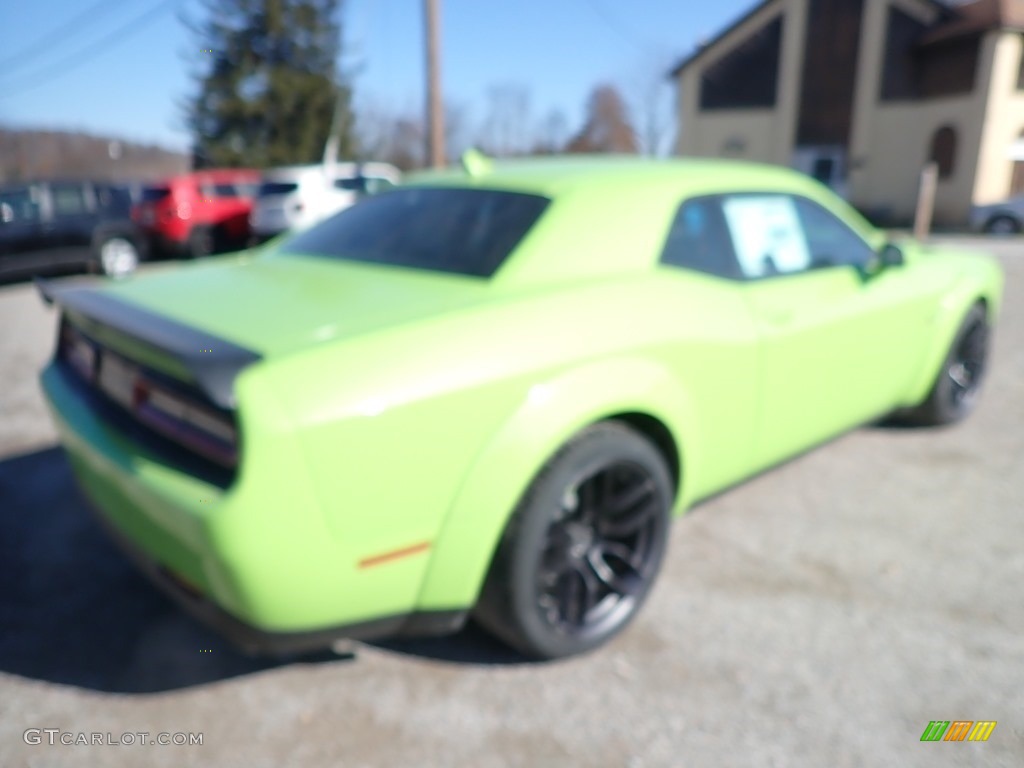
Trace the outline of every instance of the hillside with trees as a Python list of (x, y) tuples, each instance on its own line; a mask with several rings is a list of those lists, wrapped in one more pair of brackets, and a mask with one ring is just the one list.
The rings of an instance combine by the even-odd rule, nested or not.
[(89, 178), (101, 180), (148, 181), (188, 170), (190, 162), (187, 155), (156, 146), (123, 140), (116, 137), (95, 135), (78, 131), (20, 129), (0, 127), (0, 183), (57, 178)]

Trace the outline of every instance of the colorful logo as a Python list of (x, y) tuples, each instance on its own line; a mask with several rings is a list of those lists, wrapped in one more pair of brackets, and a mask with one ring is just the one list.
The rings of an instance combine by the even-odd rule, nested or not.
[(988, 740), (997, 724), (997, 721), (930, 721), (921, 737), (920, 741), (972, 741), (983, 742)]

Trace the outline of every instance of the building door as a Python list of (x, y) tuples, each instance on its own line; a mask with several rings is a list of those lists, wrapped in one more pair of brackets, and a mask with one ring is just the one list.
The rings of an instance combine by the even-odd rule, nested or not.
[(1011, 196), (1015, 196), (1024, 194), (1024, 161), (1018, 160), (1014, 162), (1011, 183)]
[(1024, 194), (1024, 131), (1010, 149), (1010, 157), (1013, 162), (1011, 180), (1010, 196), (1014, 196)]
[(812, 177), (829, 187), (839, 195), (846, 197), (846, 148), (839, 145), (827, 145), (825, 146), (809, 146), (797, 147), (794, 151), (791, 163), (793, 168)]

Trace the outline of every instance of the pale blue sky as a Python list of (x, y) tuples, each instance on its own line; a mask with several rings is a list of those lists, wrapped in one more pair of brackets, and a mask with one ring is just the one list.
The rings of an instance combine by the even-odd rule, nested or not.
[[(755, 4), (756, 0), (630, 0), (441, 0), (445, 100), (467, 109), (470, 120), (483, 120), (490, 86), (511, 84), (525, 88), (530, 95), (530, 113), (537, 121), (554, 109), (563, 111), (572, 130), (581, 123), (587, 94), (597, 82), (612, 82), (633, 98), (669, 64), (691, 51), (698, 39), (711, 36)], [(201, 63), (202, 52), (177, 18), (177, 8), (196, 11), (196, 0), (0, 0), (0, 122), (22, 126), (81, 129), (183, 148), (189, 144), (176, 104), (190, 92), (189, 65)], [(348, 0), (344, 16), (348, 64), (361, 64), (355, 85), (358, 100), (385, 109), (418, 113), (423, 97), (422, 0)], [(141, 17), (136, 27), (104, 44), (101, 40)], [(76, 22), (75, 17), (91, 8), (96, 10)]]

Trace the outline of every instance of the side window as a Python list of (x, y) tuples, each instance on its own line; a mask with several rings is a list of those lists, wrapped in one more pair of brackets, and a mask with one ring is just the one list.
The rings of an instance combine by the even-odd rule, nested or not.
[(365, 193), (371, 195), (381, 193), (390, 189), (394, 188), (395, 184), (391, 180), (381, 177), (366, 177), (366, 186)]
[(741, 277), (719, 203), (718, 199), (709, 197), (689, 200), (681, 205), (673, 221), (660, 257), (662, 263), (728, 278)]
[(751, 279), (804, 272), (811, 269), (836, 266), (865, 266), (874, 256), (873, 250), (858, 234), (832, 213), (809, 199), (782, 194), (748, 194), (728, 197), (723, 201), (723, 209), (742, 274)]
[(0, 223), (37, 223), (40, 219), (39, 206), (32, 198), (31, 191), (27, 188), (0, 191)]
[(816, 203), (804, 198), (797, 198), (796, 203), (802, 225), (810, 251), (811, 266), (837, 266), (844, 265), (863, 266), (873, 259), (875, 254), (871, 248), (860, 236), (834, 215)]
[(83, 188), (79, 185), (58, 184), (51, 187), (54, 212), (56, 216), (76, 216), (88, 212)]
[(811, 254), (798, 213), (796, 201), (792, 197), (782, 194), (746, 194), (724, 197), (722, 207), (742, 274), (747, 278), (755, 278), (806, 271), (811, 265)]
[(364, 192), (366, 187), (366, 178), (361, 176), (336, 178), (333, 183), (335, 188), (349, 191)]

